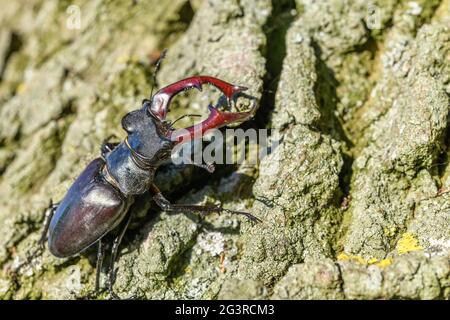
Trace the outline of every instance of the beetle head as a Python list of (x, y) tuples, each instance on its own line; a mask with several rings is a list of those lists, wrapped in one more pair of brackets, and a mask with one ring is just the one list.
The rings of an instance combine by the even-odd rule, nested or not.
[(169, 159), (174, 145), (168, 137), (169, 124), (165, 121), (162, 121), (148, 112), (150, 101), (144, 99), (142, 108), (137, 110), (132, 111), (123, 117), (122, 122), (122, 126), (128, 134), (127, 140), (130, 147), (140, 155), (156, 165)]

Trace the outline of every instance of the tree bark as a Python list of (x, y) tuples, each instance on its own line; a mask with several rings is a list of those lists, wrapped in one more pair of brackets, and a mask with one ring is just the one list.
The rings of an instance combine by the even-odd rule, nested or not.
[[(43, 223), (43, 211), (51, 199), (57, 203), (89, 161), (99, 156), (101, 141), (111, 134), (125, 138), (119, 119), (138, 106), (151, 92), (154, 60), (165, 47), (169, 52), (156, 79), (159, 87), (195, 74), (207, 74), (249, 88), (248, 93), (257, 98), (259, 108), (251, 127), (275, 129), (281, 136), (280, 145), (257, 165), (220, 166), (212, 176), (198, 168), (167, 165), (158, 172), (156, 183), (172, 202), (222, 204), (225, 208), (250, 212), (264, 222), (259, 225), (229, 214), (212, 215), (203, 220), (193, 215), (161, 213), (146, 194), (138, 198), (132, 208), (134, 218), (121, 247), (115, 289), (123, 297), (134, 295), (149, 299), (212, 299), (216, 298), (273, 299), (448, 299), (450, 295), (450, 171), (449, 160), (450, 30), (450, 1), (352, 1), (189, 0), (112, 2), (108, 1), (75, 1), (72, 5), (38, 0), (22, 2), (1, 1), (0, 22), (0, 299), (108, 298), (107, 291), (94, 292), (96, 251), (92, 248), (74, 258), (58, 259), (46, 251), (18, 270), (37, 245)], [(211, 90), (180, 97), (171, 105), (171, 119), (186, 113), (206, 113), (208, 101), (215, 102), (219, 96)], [(104, 287), (108, 279), (103, 272), (101, 280)]]

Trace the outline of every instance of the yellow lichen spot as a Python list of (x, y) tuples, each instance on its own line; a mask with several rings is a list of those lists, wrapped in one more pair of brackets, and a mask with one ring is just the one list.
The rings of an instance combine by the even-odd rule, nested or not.
[(370, 264), (374, 264), (378, 262), (378, 259), (376, 258), (372, 258), (368, 260), (367, 263)]
[(347, 261), (351, 258), (345, 253), (344, 252), (340, 253), (337, 257), (338, 260), (341, 261)]
[(419, 245), (419, 244), (418, 240), (413, 236), (413, 234), (407, 232), (402, 235), (402, 236), (400, 240), (398, 241), (397, 246), (397, 251), (399, 255), (401, 255), (409, 252), (414, 251), (422, 250), (424, 248)]
[(120, 64), (125, 63), (127, 63), (129, 59), (129, 56), (127, 55), (121, 55), (117, 57), (116, 62)]
[(117, 57), (116, 62), (116, 63), (121, 64), (123, 64), (131, 62), (138, 62), (139, 60), (140, 59), (136, 56), (125, 55), (121, 55)]
[(336, 257), (340, 261), (350, 261), (358, 263), (362, 265), (375, 265), (381, 268), (385, 267), (391, 264), (393, 259), (389, 258), (385, 259), (381, 260), (381, 261), (374, 257), (369, 259), (364, 259), (363, 257), (355, 255), (349, 255), (343, 252)]
[(383, 268), (389, 266), (391, 263), (392, 265), (393, 260), (390, 258), (386, 258), (388, 259), (384, 259), (376, 263), (375, 265), (381, 268)]
[(366, 260), (360, 256), (354, 255), (349, 255), (343, 252), (337, 256), (337, 258), (338, 260), (343, 261), (350, 261), (348, 260), (362, 264), (367, 265), (367, 260)]
[(16, 91), (17, 91), (18, 94), (20, 94), (26, 91), (26, 85), (24, 83), (20, 83), (17, 87)]
[(384, 232), (386, 236), (392, 237), (395, 236), (397, 229), (395, 226), (390, 227), (384, 228)]

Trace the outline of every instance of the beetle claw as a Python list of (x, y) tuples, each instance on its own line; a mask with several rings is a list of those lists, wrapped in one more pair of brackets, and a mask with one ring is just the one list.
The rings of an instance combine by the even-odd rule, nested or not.
[(198, 90), (201, 92), (203, 91), (202, 84), (199, 82), (195, 83), (192, 85)]
[(207, 119), (198, 124), (187, 128), (174, 130), (168, 133), (170, 140), (177, 143), (194, 139), (201, 137), (207, 130), (218, 128), (236, 122), (241, 122), (246, 121), (252, 117), (256, 111), (257, 107), (256, 101), (254, 100), (251, 110), (244, 112), (221, 112), (216, 108), (211, 105), (208, 106), (210, 113)]
[(140, 298), (139, 296), (135, 295), (129, 296), (131, 297), (123, 298), (119, 297), (114, 291), (110, 291), (110, 300), (139, 300)]
[(213, 77), (207, 76), (196, 76), (184, 79), (167, 86), (161, 89), (152, 97), (150, 107), (150, 112), (161, 121), (166, 118), (171, 99), (179, 92), (188, 90), (192, 88), (196, 88), (201, 92), (203, 84), (211, 84), (217, 88), (229, 99), (241, 92), (247, 90), (247, 87), (234, 85)]

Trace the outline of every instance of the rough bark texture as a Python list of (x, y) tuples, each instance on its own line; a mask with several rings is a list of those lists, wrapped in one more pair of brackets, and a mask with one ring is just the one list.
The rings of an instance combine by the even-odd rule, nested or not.
[[(450, 295), (450, 171), (449, 159), (450, 31), (450, 2), (446, 0), (374, 0), (370, 1), (257, 0), (83, 1), (1, 1), (0, 22), (0, 290), (0, 298), (107, 298), (107, 292), (93, 293), (96, 250), (92, 249), (69, 259), (57, 259), (47, 252), (16, 272), (36, 246), (43, 219), (42, 213), (51, 198), (57, 202), (89, 160), (98, 156), (100, 142), (112, 133), (123, 139), (120, 120), (125, 113), (138, 107), (151, 90), (152, 58), (162, 48), (170, 49), (157, 80), (160, 86), (194, 74), (207, 74), (248, 87), (261, 104), (251, 127), (279, 129), (283, 137), (281, 145), (257, 167), (222, 166), (211, 176), (197, 168), (167, 166), (158, 172), (157, 183), (170, 199), (181, 203), (216, 203), (228, 208), (250, 211), (265, 222), (255, 225), (229, 214), (212, 215), (203, 221), (192, 215), (159, 212), (144, 194), (132, 207), (135, 217), (122, 245), (115, 288), (121, 296), (137, 295), (149, 299), (271, 298), (276, 299), (448, 299)], [(172, 109), (172, 118), (184, 113), (187, 106), (194, 112), (204, 111), (209, 100), (217, 99), (217, 94), (196, 93), (177, 100)], [(79, 6), (81, 28), (70, 29), (71, 5)]]

